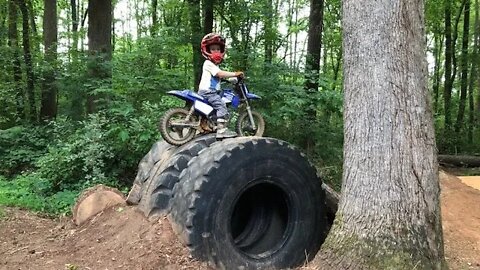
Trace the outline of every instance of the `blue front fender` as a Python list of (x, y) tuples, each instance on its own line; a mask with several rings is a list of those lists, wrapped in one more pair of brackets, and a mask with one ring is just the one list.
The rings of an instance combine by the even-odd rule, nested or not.
[(255, 94), (251, 93), (247, 93), (247, 95), (246, 93), (247, 99), (261, 99), (261, 97)]

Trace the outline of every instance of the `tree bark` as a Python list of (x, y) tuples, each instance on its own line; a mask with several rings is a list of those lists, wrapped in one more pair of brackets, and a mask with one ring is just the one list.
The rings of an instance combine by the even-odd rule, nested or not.
[(427, 86), (426, 40), (424, 29), (424, 2), (415, 0), (388, 1), (384, 0), (343, 0), (344, 109), (344, 156), (342, 193), (334, 224), (318, 256), (329, 265), (328, 269), (446, 269), (444, 255), (442, 229), (440, 216), (438, 166), (433, 121)]
[(270, 70), (270, 66), (272, 62), (273, 54), (274, 41), (276, 37), (275, 32), (274, 23), (274, 19), (273, 0), (266, 0), (264, 8), (264, 31), (264, 71), (266, 75)]
[(215, 1), (213, 0), (203, 0), (203, 13), (204, 21), (203, 28), (203, 33), (206, 34), (213, 32), (214, 12), (214, 5)]
[[(310, 8), (309, 23), (307, 47), (305, 74), (305, 83), (304, 87), (310, 100), (305, 107), (305, 119), (302, 120), (306, 123), (314, 124), (316, 120), (316, 106), (317, 106), (315, 98), (316, 94), (319, 90), (319, 81), (320, 65), (322, 41), (322, 28), (323, 18), (324, 0), (310, 0)], [(303, 135), (305, 136), (303, 146), (310, 155), (315, 148), (315, 143), (313, 130), (309, 129), (310, 132), (307, 132)]]
[(71, 9), (72, 29), (72, 36), (73, 40), (71, 50), (72, 57), (73, 61), (77, 61), (78, 50), (78, 46), (79, 36), (78, 32), (79, 24), (79, 13), (76, 0), (70, 0)]
[[(108, 65), (104, 65), (111, 60), (112, 52), (112, 4), (111, 0), (89, 0), (88, 13), (89, 22), (88, 33), (88, 44), (90, 55), (89, 75), (93, 79), (102, 80), (107, 79), (111, 79), (111, 69)], [(92, 113), (97, 111), (96, 103), (98, 98), (98, 96), (90, 92), (87, 98), (87, 113)]]
[(57, 113), (57, 89), (55, 80), (55, 76), (57, 53), (57, 0), (44, 0), (44, 18), (43, 23), (44, 35), (45, 57), (45, 61), (47, 65), (44, 69), (43, 75), (40, 117), (41, 120), (54, 119)]
[(24, 57), (25, 66), (27, 81), (26, 91), (28, 102), (28, 113), (29, 119), (32, 123), (37, 121), (37, 115), (35, 101), (35, 78), (34, 74), (32, 57), (30, 45), (30, 36), (29, 15), (27, 6), (25, 0), (18, 0), (18, 5), (22, 14), (22, 38)]
[(21, 86), (21, 78), (22, 74), (21, 67), (21, 63), (19, 54), (18, 39), (17, 24), (18, 12), (17, 7), (16, 0), (10, 0), (8, 8), (9, 8), (9, 12), (8, 45), (12, 50), (13, 58), (12, 62), (13, 72), (13, 79), (16, 91), (15, 92), (16, 107), (17, 117), (21, 119), (25, 119), (25, 96), (23, 90)]
[(198, 86), (200, 82), (202, 68), (202, 64), (201, 59), (202, 59), (201, 52), (201, 47), (202, 31), (200, 15), (200, 0), (188, 0), (189, 5), (189, 9), (191, 32), (191, 42), (193, 54), (193, 66), (194, 86), (195, 90), (198, 90)]
[(157, 34), (158, 28), (159, 26), (157, 14), (158, 0), (152, 0), (151, 5), (151, 12), (152, 20), (151, 33), (152, 37), (155, 37)]
[(309, 20), (308, 41), (307, 45), (306, 68), (306, 78), (305, 88), (310, 91), (318, 91), (318, 81), (319, 77), (321, 52), (322, 40), (322, 33), (323, 11), (324, 4), (323, 0), (310, 0), (310, 11)]
[(444, 67), (445, 71), (444, 76), (444, 91), (443, 95), (444, 99), (444, 107), (445, 121), (444, 126), (446, 134), (448, 135), (452, 128), (451, 117), (451, 99), (453, 82), (452, 81), (452, 56), (454, 53), (452, 46), (452, 39), (451, 16), (451, 0), (444, 0), (445, 6), (445, 62)]
[(433, 86), (434, 104), (433, 109), (434, 107), (434, 114), (437, 114), (439, 110), (439, 97), (441, 77), (440, 66), (441, 59), (443, 46), (443, 38), (441, 34), (435, 32), (434, 37), (434, 47), (433, 51), (434, 59)]
[(464, 118), (466, 106), (467, 97), (468, 77), (469, 57), (468, 48), (470, 36), (469, 34), (470, 22), (470, 0), (466, 0), (464, 10), (463, 33), (462, 45), (461, 74), (461, 88), (460, 95), (459, 106), (455, 128), (455, 132), (458, 134), (464, 125)]
[[(478, 77), (480, 74), (479, 70), (480, 60), (480, 14), (479, 16), (480, 9), (478, 0), (476, 0), (475, 3), (475, 40), (475, 56), (473, 62), (474, 62), (475, 70), (474, 75), (472, 75), (471, 79), (475, 78), (477, 85), (477, 89), (480, 89), (480, 80)], [(472, 110), (474, 110), (474, 115), (472, 120), (476, 124), (477, 128), (480, 128), (480, 91), (477, 92), (476, 107)], [(473, 90), (472, 91), (473, 96)]]

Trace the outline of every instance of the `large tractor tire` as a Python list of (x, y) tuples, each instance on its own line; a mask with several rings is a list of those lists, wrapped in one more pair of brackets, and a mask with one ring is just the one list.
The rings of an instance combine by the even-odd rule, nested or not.
[(172, 145), (167, 142), (162, 140), (157, 142), (153, 145), (148, 153), (143, 157), (138, 166), (138, 171), (136, 177), (134, 181), (131, 189), (126, 200), (130, 204), (138, 204), (142, 197), (145, 185), (148, 185), (147, 180), (155, 173), (157, 168), (166, 160), (169, 158), (172, 152), (176, 147)]
[(144, 192), (142, 200), (139, 205), (139, 209), (142, 210), (147, 217), (157, 216), (168, 211), (170, 199), (173, 197), (172, 192), (174, 187), (177, 183), (181, 172), (186, 168), (188, 163), (193, 157), (197, 156), (200, 151), (205, 148), (216, 142), (216, 134), (210, 134), (198, 137), (187, 143), (175, 149), (169, 157), (162, 163), (161, 167), (156, 170), (149, 181), (148, 185)]
[(288, 268), (297, 266), (314, 257), (324, 239), (327, 227), (324, 190), (314, 168), (300, 151), (285, 142), (273, 138), (241, 137), (222, 141), (212, 145), (190, 160), (187, 168), (180, 174), (180, 182), (175, 186), (169, 218), (175, 231), (197, 259), (210, 261), (219, 268), (228, 269), (257, 269)]

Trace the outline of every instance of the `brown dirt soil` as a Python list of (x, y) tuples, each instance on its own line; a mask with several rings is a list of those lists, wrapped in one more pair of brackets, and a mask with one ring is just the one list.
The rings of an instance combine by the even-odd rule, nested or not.
[[(185, 269), (205, 270), (210, 269), (206, 264), (194, 260), (190, 257), (186, 248), (177, 239), (171, 229), (167, 219), (163, 218), (153, 221), (148, 220), (132, 206), (122, 206), (106, 210), (81, 226), (75, 226), (69, 218), (57, 219), (53, 220), (36, 215), (30, 212), (13, 208), (0, 208), (0, 269), (65, 269), (69, 270), (98, 269), (164, 269), (168, 270)], [(480, 269), (480, 191), (465, 185), (456, 177), (441, 173), (441, 188), (442, 214), (446, 257), (451, 269)], [(317, 267), (308, 265), (299, 269), (322, 269)]]
[(172, 231), (167, 218), (161, 218), (155, 221), (149, 221), (133, 207), (115, 207), (106, 210), (88, 222), (78, 227), (73, 224), (70, 219), (56, 220), (41, 217), (26, 211), (10, 208), (4, 208), (5, 215), (0, 221), (0, 269), (43, 269), (47, 270), (58, 269), (76, 270), (85, 269), (193, 269), (198, 270), (211, 269), (204, 264), (194, 260), (189, 256), (186, 248), (179, 242)]
[(442, 222), (444, 237), (444, 244), (447, 261), (451, 269), (480, 269), (480, 191), (464, 184), (457, 177), (450, 175), (440, 173), (441, 189), (441, 202)]

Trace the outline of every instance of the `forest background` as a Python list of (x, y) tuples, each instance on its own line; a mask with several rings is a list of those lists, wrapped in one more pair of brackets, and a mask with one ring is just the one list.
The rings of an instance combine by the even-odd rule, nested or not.
[[(343, 132), (342, 56), (341, 1), (306, 0), (186, 0), (122, 0), (118, 1), (88, 0), (1, 0), (0, 8), (0, 205), (18, 206), (53, 214), (68, 214), (77, 195), (85, 188), (102, 183), (128, 192), (137, 171), (137, 165), (153, 144), (161, 138), (157, 129), (158, 120), (165, 110), (183, 104), (165, 93), (174, 89), (194, 89), (198, 82), (202, 60), (200, 53), (200, 41), (203, 35), (213, 31), (223, 34), (227, 39), (227, 57), (222, 69), (246, 71), (249, 89), (263, 98), (252, 106), (265, 117), (267, 125), (265, 136), (280, 138), (300, 147), (316, 165), (326, 182), (339, 189), (341, 185)], [(426, 0), (426, 37), (429, 66), (429, 86), (435, 121), (437, 147), (440, 154), (480, 154), (480, 77), (478, 72), (480, 40), (479, 0)]]

